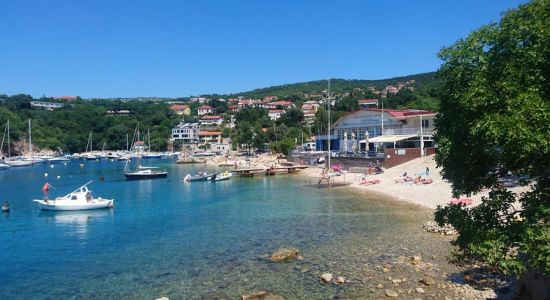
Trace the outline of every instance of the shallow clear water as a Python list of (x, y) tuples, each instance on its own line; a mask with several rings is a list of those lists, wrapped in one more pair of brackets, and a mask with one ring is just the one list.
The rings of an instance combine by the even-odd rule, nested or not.
[[(0, 216), (0, 298), (49, 298), (130, 298), (151, 299), (162, 296), (178, 299), (234, 299), (243, 293), (259, 290), (269, 290), (288, 299), (329, 299), (335, 297), (362, 297), (375, 282), (367, 276), (384, 276), (374, 268), (392, 256), (403, 255), (445, 253), (448, 248), (447, 243), (419, 230), (420, 223), (430, 216), (430, 210), (404, 205), (361, 194), (346, 192), (343, 188), (319, 189), (310, 186), (310, 180), (294, 176), (238, 178), (216, 183), (200, 182), (190, 184), (181, 182), (182, 177), (194, 170), (192, 166), (176, 165), (172, 160), (151, 160), (147, 162), (165, 166), (169, 172), (168, 179), (126, 181), (122, 173), (125, 163), (106, 161), (74, 161), (66, 165), (43, 165), (0, 171), (0, 201), (9, 200), (12, 212)], [(41, 197), (41, 186), (47, 181), (56, 188), (50, 191), (50, 197), (67, 194), (89, 180), (96, 180), (91, 186), (95, 197), (115, 198), (115, 209), (74, 212), (47, 212), (39, 210), (31, 200)], [(300, 249), (305, 260), (280, 264), (271, 263), (260, 257), (284, 246), (293, 246)], [(341, 287), (319, 283), (318, 276), (322, 271), (330, 271), (353, 280), (350, 284)]]

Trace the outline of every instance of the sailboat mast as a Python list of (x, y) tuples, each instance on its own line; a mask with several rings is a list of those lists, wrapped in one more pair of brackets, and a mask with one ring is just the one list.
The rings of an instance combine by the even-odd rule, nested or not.
[(330, 126), (331, 128), (330, 113), (331, 100), (330, 89), (330, 78), (328, 81), (328, 95), (327, 99), (328, 111), (328, 123), (327, 134), (328, 154), (328, 167), (330, 170), (331, 162), (331, 143)]
[(92, 132), (90, 132), (90, 152), (94, 151), (93, 150), (93, 141)]
[(129, 136), (127, 132), (126, 137), (126, 150), (128, 153), (129, 149)]
[(7, 125), (7, 138), (8, 154), (8, 158), (12, 157), (11, 156), (10, 141), (10, 133), (9, 124), (9, 120), (8, 118)]
[(151, 151), (150, 138), (150, 131), (148, 127), (148, 151), (150, 152)]
[(29, 135), (29, 154), (31, 158), (32, 156), (32, 135), (31, 124), (31, 120), (29, 117), (28, 123), (29, 127), (28, 125)]

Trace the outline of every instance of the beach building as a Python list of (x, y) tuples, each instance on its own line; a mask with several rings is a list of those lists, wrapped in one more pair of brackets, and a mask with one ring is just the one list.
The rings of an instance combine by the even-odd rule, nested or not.
[(197, 108), (197, 112), (198, 116), (202, 116), (204, 115), (213, 113), (213, 108), (211, 106), (207, 105), (204, 105)]
[[(363, 108), (345, 115), (332, 124), (331, 130), (330, 143), (331, 152), (339, 154), (350, 155), (356, 157), (367, 157), (372, 156), (383, 158), (387, 149), (408, 149), (417, 148), (422, 154), (426, 154), (424, 149), (433, 147), (434, 121), (436, 113), (423, 110), (404, 110), (369, 108)], [(328, 135), (319, 135), (316, 139), (316, 149), (325, 152), (328, 148)]]
[(174, 112), (175, 114), (180, 115), (185, 115), (189, 116), (191, 113), (190, 107), (187, 105), (175, 104), (170, 106), (170, 110)]
[(172, 141), (179, 141), (185, 146), (194, 145), (198, 144), (199, 123), (184, 123), (182, 122), (172, 129)]

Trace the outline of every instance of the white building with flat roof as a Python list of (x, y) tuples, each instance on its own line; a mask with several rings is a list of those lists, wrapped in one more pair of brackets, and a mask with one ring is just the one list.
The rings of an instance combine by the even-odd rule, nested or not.
[(184, 144), (197, 144), (199, 141), (198, 133), (199, 131), (199, 123), (184, 123), (182, 122), (172, 129), (172, 140), (176, 141), (180, 141)]

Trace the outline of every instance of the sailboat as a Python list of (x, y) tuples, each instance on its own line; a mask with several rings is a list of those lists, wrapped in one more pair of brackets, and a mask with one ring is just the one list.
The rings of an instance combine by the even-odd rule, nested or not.
[[(135, 131), (133, 142), (132, 149), (137, 152), (138, 158), (138, 166), (137, 170), (133, 171), (127, 171), (128, 161), (126, 163), (124, 173), (125, 177), (129, 180), (151, 179), (158, 178), (163, 178), (167, 177), (168, 172), (157, 167), (142, 166), (141, 163), (142, 152), (145, 147), (142, 141), (139, 140), (139, 123)], [(137, 140), (135, 138), (137, 134)]]
[(7, 134), (8, 155), (8, 158), (3, 162), (11, 167), (19, 167), (30, 166), (34, 164), (34, 162), (33, 161), (25, 160), (21, 157), (17, 157), (11, 158), (10, 143), (10, 141), (9, 120), (8, 119), (7, 126), (7, 130), (6, 128)]
[(146, 159), (155, 158), (161, 158), (161, 154), (151, 152), (150, 134), (149, 128), (148, 130), (148, 151), (143, 154), (142, 157), (142, 158)]
[(32, 138), (32, 132), (31, 119), (29, 119), (28, 122), (29, 145), (29, 151), (27, 156), (24, 160), (31, 161), (35, 164), (40, 163), (46, 163), (47, 160), (45, 158), (39, 157), (35, 157), (33, 153)]
[[(2, 153), (3, 146), (4, 142), (9, 126), (9, 120), (7, 121), (7, 125), (5, 128), (1, 144), (0, 145), (0, 153)], [(9, 168), (11, 167), (7, 164), (3, 163), (4, 156), (2, 159), (0, 163), (0, 170), (10, 169)], [(8, 153), (9, 151), (9, 142), (8, 144)], [(9, 140), (9, 137), (8, 138)]]
[[(98, 157), (92, 153), (93, 149), (93, 145), (92, 132), (90, 131), (86, 148), (86, 153), (83, 154), (82, 156), (83, 156), (85, 160), (98, 160)], [(89, 148), (89, 152), (88, 150)]]

